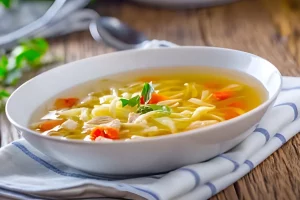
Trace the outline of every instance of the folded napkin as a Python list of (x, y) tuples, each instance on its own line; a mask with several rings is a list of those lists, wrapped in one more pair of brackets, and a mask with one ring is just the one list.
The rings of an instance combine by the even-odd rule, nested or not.
[(14, 142), (4, 147), (0, 151), (0, 195), (6, 199), (10, 198), (25, 199), (120, 199), (134, 199), (138, 200), (142, 199), (159, 200), (184, 200), (207, 199), (224, 189), (242, 177), (249, 172), (296, 134), (300, 131), (300, 120), (298, 112), (300, 105), (300, 78), (288, 77), (283, 77), (283, 88), (274, 106), (263, 118), (253, 133), (235, 148), (208, 161), (183, 167), (174, 171), (164, 174), (154, 175), (143, 177), (117, 177), (104, 175), (95, 176), (73, 169), (58, 162), (48, 157), (35, 149), (23, 139)]

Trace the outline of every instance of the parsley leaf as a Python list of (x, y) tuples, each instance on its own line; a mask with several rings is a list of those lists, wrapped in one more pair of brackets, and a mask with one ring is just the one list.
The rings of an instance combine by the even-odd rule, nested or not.
[(162, 105), (149, 104), (144, 106), (139, 107), (139, 110), (138, 108), (137, 113), (143, 114), (153, 111), (159, 111), (167, 114), (171, 114), (171, 110), (168, 106)]
[(145, 83), (141, 93), (141, 95), (146, 105), (149, 102), (152, 96), (153, 91), (154, 93), (154, 89), (152, 83), (152, 82), (148, 83)]
[(147, 106), (142, 106), (138, 108), (137, 113), (143, 114), (153, 111), (153, 109)]
[(124, 106), (128, 105), (132, 107), (135, 107), (136, 105), (140, 106), (140, 96), (135, 96), (128, 100), (129, 99), (122, 99), (124, 98), (120, 99), (120, 100), (122, 104), (122, 107), (126, 107)]
[(128, 105), (129, 100), (127, 99), (122, 99), (124, 98), (120, 99), (121, 103), (122, 103), (122, 107), (124, 107)]

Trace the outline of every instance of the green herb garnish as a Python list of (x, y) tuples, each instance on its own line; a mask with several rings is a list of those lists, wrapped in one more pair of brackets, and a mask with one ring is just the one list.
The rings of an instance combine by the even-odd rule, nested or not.
[(149, 105), (141, 106), (139, 107), (137, 111), (137, 113), (143, 114), (153, 111), (158, 111), (163, 112), (167, 114), (171, 114), (171, 109), (167, 106), (163, 105), (147, 104)]
[(151, 82), (149, 83), (145, 83), (141, 93), (141, 95), (146, 105), (149, 102), (152, 96), (152, 94), (154, 91), (154, 89), (152, 84)]
[(137, 113), (144, 114), (152, 111), (154, 110), (150, 107), (146, 106), (142, 106), (138, 108)]
[(124, 107), (128, 105), (132, 107), (135, 107), (137, 104), (139, 108), (140, 104), (140, 96), (135, 96), (128, 100), (129, 99), (122, 99), (124, 98), (120, 99), (120, 100), (122, 104), (122, 107)]
[[(164, 113), (169, 114), (171, 113), (171, 109), (168, 106), (151, 104), (147, 104), (150, 100), (154, 91), (154, 89), (151, 82), (149, 83), (145, 83), (141, 93), (141, 96), (136, 96), (130, 99), (120, 99), (121, 103), (122, 103), (122, 107), (129, 106), (133, 107), (137, 106), (138, 108), (136, 112), (142, 114), (144, 114), (153, 111), (159, 111)], [(140, 103), (141, 98), (142, 98), (143, 98), (145, 105), (141, 106)]]

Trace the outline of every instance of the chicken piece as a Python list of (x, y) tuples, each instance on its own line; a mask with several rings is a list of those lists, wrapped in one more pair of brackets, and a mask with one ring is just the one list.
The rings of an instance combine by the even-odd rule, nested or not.
[(120, 131), (121, 123), (119, 119), (114, 119), (108, 116), (100, 116), (92, 119), (84, 124), (83, 128), (88, 129), (94, 128), (99, 126), (100, 127), (109, 127), (114, 128)]
[(108, 123), (102, 125), (105, 127), (109, 127), (117, 129), (119, 132), (121, 125), (121, 123), (119, 119), (114, 119), (114, 120)]
[(87, 108), (83, 108), (83, 110), (82, 110), (80, 115), (79, 118), (81, 120), (85, 122), (89, 120), (90, 119), (89, 114), (89, 109)]
[(130, 114), (129, 112), (128, 119), (128, 123), (132, 123), (141, 115), (133, 112), (131, 112)]
[(69, 119), (68, 120), (61, 124), (61, 127), (65, 129), (71, 130), (75, 130), (77, 128), (78, 124), (78, 123), (73, 120)]
[(85, 123), (90, 124), (97, 125), (106, 124), (114, 120), (112, 117), (108, 116), (100, 116), (96, 117), (92, 119)]

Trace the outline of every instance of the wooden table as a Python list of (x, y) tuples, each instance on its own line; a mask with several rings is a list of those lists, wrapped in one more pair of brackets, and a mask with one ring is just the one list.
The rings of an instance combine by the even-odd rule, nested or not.
[[(169, 40), (181, 45), (195, 45), (216, 46), (236, 49), (250, 52), (266, 58), (277, 66), (283, 75), (296, 76), (300, 75), (300, 4), (298, 0), (243, 0), (239, 2), (223, 6), (203, 9), (181, 10), (170, 10), (144, 6), (122, 1), (111, 1), (92, 5), (103, 15), (108, 15), (117, 17), (143, 32), (150, 38)], [(210, 199), (232, 200), (241, 199), (300, 199), (300, 147), (300, 136), (297, 135), (246, 176)], [(63, 58), (62, 64), (76, 60), (109, 52), (115, 51), (101, 43), (95, 43), (88, 32), (79, 32), (50, 41), (52, 54)], [(4, 115), (1, 115), (1, 144), (4, 145), (20, 137), (11, 126)], [(36, 74), (27, 75), (31, 77)]]

